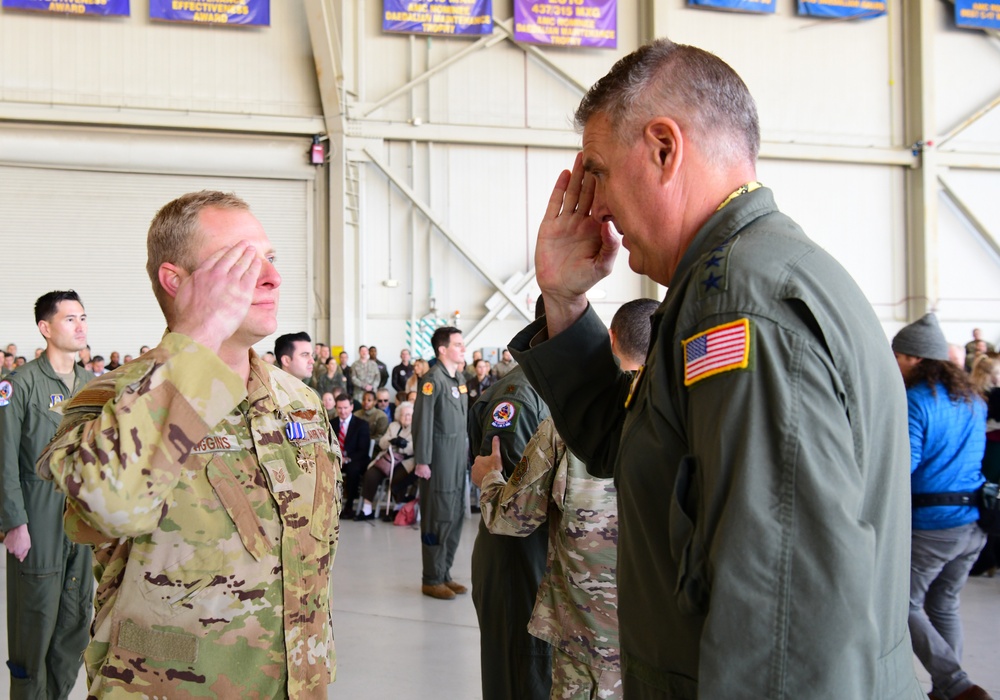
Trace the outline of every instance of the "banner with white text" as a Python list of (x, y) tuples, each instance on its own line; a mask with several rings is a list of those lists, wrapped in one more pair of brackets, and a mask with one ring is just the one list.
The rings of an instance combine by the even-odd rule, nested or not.
[(882, 16), (886, 14), (887, 6), (886, 0), (798, 0), (798, 14), (808, 16), (836, 19), (868, 19)]
[(150, 18), (155, 20), (216, 25), (270, 26), (270, 0), (150, 0)]
[(978, 0), (955, 0), (955, 20), (958, 27), (1000, 30), (1000, 2), (985, 2)]
[(112, 16), (126, 16), (130, 15), (129, 0), (64, 0), (60, 1), (44, 0), (2, 0), (2, 7), (6, 9), (16, 9), (60, 14), (81, 15)]
[(386, 32), (433, 35), (440, 36), (471, 36), (488, 35), (493, 34), (492, 0), (438, 0), (425, 2), (408, 0), (384, 0), (382, 29)]
[(776, 4), (776, 0), (688, 0), (688, 6), (710, 9), (718, 9), (754, 13), (775, 13)]
[(572, 46), (613, 49), (617, 47), (617, 0), (514, 0), (515, 40), (527, 43), (557, 46)]

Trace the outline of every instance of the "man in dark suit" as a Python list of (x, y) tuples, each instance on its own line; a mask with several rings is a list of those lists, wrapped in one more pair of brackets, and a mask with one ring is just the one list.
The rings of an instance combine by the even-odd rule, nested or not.
[(341, 393), (335, 400), (336, 417), (332, 421), (332, 427), (338, 439), (343, 457), (344, 487), (344, 510), (341, 516), (341, 521), (354, 519), (353, 501), (358, 497), (361, 477), (368, 465), (370, 457), (370, 432), (368, 422), (353, 416), (353, 402), (350, 396)]

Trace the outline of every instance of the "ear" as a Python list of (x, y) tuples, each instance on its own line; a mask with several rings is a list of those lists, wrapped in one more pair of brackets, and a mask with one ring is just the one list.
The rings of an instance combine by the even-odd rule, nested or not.
[(284, 369), (290, 365), (291, 361), (291, 356), (284, 355), (279, 358), (281, 368)]
[(49, 322), (43, 319), (44, 320), (39, 321), (37, 325), (39, 331), (42, 336), (48, 341), (51, 337), (51, 330)]
[(158, 270), (158, 280), (161, 286), (171, 298), (175, 298), (179, 287), (183, 280), (189, 274), (184, 270), (175, 264), (166, 262), (161, 264)]
[(684, 142), (680, 127), (675, 120), (665, 117), (657, 117), (646, 124), (643, 133), (643, 139), (655, 167), (660, 170), (660, 184), (665, 184), (674, 178), (682, 163), (684, 154)]

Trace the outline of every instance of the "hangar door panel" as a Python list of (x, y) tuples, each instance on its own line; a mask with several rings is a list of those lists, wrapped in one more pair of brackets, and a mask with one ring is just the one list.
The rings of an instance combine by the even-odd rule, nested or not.
[[(103, 172), (0, 166), (0, 258), (3, 278), (0, 311), (0, 343), (17, 342), (21, 354), (31, 359), (34, 348), (45, 345), (33, 321), (33, 303), (41, 294), (56, 289), (75, 289), (81, 296), (89, 317), (89, 341), (94, 353), (107, 357), (112, 350), (135, 355), (142, 344), (156, 345), (166, 327), (145, 271), (147, 230), (151, 218), (162, 205), (183, 193), (207, 188), (233, 192), (245, 199), (268, 233), (277, 255), (277, 266), (282, 278), (278, 333), (311, 329), (309, 241), (312, 182), (307, 181)], [(272, 337), (258, 344), (258, 352), (273, 347)]]

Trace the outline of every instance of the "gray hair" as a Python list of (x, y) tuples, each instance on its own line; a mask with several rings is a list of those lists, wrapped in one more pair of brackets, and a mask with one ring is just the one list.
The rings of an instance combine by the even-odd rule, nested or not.
[(575, 114), (575, 124), (580, 131), (593, 116), (600, 113), (607, 118), (616, 137), (621, 143), (630, 144), (636, 139), (637, 133), (649, 120), (658, 116), (668, 116), (676, 121), (687, 136), (718, 166), (742, 161), (755, 163), (759, 152), (760, 134), (756, 104), (744, 82), (730, 66), (713, 54), (693, 46), (678, 44), (663, 38), (643, 46), (618, 61), (607, 74), (595, 83), (583, 98)]

